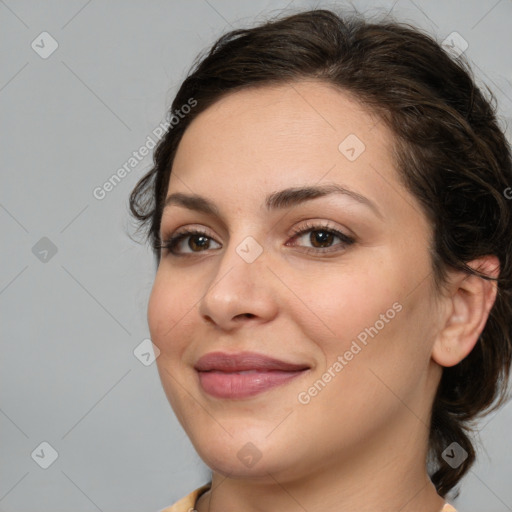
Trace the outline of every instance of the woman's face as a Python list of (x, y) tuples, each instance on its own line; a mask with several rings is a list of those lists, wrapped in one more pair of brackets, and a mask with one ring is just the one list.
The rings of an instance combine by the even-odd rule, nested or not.
[[(216, 472), (237, 477), (274, 477), (280, 482), (318, 472), (323, 468), (356, 468), (355, 463), (385, 455), (386, 465), (400, 462), (403, 450), (411, 456), (425, 455), (430, 407), (441, 372), (430, 356), (435, 337), (436, 312), (428, 247), (431, 229), (415, 198), (402, 187), (392, 157), (393, 137), (384, 124), (348, 95), (320, 82), (302, 82), (291, 85), (267, 86), (230, 94), (199, 115), (185, 131), (174, 161), (167, 196), (172, 198), (162, 216), (161, 239), (193, 229), (193, 233), (176, 240), (171, 251), (164, 248), (149, 302), (148, 320), (153, 343), (161, 350), (157, 362), (165, 392), (179, 420), (203, 460)], [(270, 363), (265, 356), (282, 362)]]

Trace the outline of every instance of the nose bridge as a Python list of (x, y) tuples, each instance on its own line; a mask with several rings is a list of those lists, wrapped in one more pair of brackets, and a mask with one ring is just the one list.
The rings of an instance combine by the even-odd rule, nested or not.
[(262, 275), (264, 272), (263, 265), (265, 257), (262, 245), (249, 235), (240, 241), (233, 240), (227, 245), (220, 259), (216, 274), (209, 288), (210, 292), (216, 288), (226, 293), (229, 289), (234, 293), (239, 294), (239, 299), (249, 294), (239, 293), (247, 287), (247, 292), (254, 291), (256, 283), (261, 282)]
[(216, 323), (227, 326), (236, 316), (245, 315), (264, 317), (268, 318), (272, 313), (274, 307), (273, 300), (273, 294), (270, 289), (271, 284), (266, 276), (265, 253), (262, 245), (253, 236), (247, 236), (240, 241), (232, 239), (220, 257), (217, 269), (201, 301), (200, 308), (201, 315), (208, 317)]
[(239, 277), (245, 280), (250, 280), (263, 272), (264, 263), (266, 256), (262, 242), (259, 241), (254, 237), (263, 238), (263, 233), (256, 234), (254, 229), (249, 229), (248, 224), (254, 228), (255, 224), (253, 222), (247, 223), (240, 219), (238, 222), (232, 226), (232, 234), (229, 241), (226, 245), (219, 264), (218, 272), (220, 276), (224, 275), (227, 270), (230, 274), (239, 272)]

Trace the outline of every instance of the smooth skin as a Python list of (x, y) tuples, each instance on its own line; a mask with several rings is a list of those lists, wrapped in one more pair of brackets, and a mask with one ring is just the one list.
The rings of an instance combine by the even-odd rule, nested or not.
[[(495, 283), (454, 271), (441, 294), (435, 289), (429, 251), (432, 229), (417, 200), (401, 185), (393, 158), (393, 135), (383, 123), (350, 95), (318, 80), (273, 86), (263, 86), (229, 94), (200, 114), (185, 131), (174, 160), (167, 196), (178, 193), (200, 196), (215, 205), (216, 213), (195, 210), (175, 201), (164, 210), (161, 228), (162, 240), (190, 228), (206, 232), (182, 239), (173, 250), (163, 249), (147, 311), (152, 340), (161, 351), (157, 363), (164, 390), (176, 415), (200, 456), (213, 471), (213, 489), (198, 499), (198, 512), (355, 510), (373, 512), (439, 512), (444, 502), (429, 480), (425, 467), (431, 406), (444, 366), (454, 366), (471, 351), (483, 329), (496, 295)], [(212, 351), (251, 351), (311, 367), (308, 371), (284, 385), (244, 400), (215, 399), (202, 391), (194, 364), (201, 356)], [(377, 322), (396, 302), (402, 307), (306, 405), (298, 400), (350, 347), (359, 334)], [(265, 198), (283, 189), (330, 184), (346, 188), (367, 199), (359, 200), (347, 194), (333, 193), (268, 210)], [(366, 146), (353, 162), (339, 146), (352, 133)], [(247, 248), (246, 237), (252, 237), (264, 251), (252, 262), (244, 261), (236, 247)], [(471, 263), (496, 277), (498, 260), (493, 255)], [(262, 457), (249, 468), (237, 455), (250, 441), (252, 453)], [(355, 239), (348, 244), (329, 229)]]

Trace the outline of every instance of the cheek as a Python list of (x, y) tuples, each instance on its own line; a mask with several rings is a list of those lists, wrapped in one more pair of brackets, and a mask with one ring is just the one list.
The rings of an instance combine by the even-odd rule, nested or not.
[(156, 276), (150, 296), (147, 311), (147, 319), (152, 341), (158, 347), (165, 359), (172, 352), (181, 351), (181, 346), (187, 341), (183, 335), (190, 323), (194, 308), (200, 298), (200, 292), (195, 293), (194, 289), (189, 280), (178, 277), (171, 277), (159, 269)]
[(183, 355), (190, 343), (194, 330), (191, 322), (198, 299), (192, 291), (189, 280), (172, 277), (172, 279), (160, 269), (157, 273), (149, 299), (147, 311), (147, 319), (152, 342), (158, 347), (160, 353), (156, 360), (156, 364), (164, 391), (173, 410), (181, 425), (187, 430), (187, 419), (192, 413), (184, 413), (189, 409), (190, 397), (185, 390), (189, 387), (185, 383), (188, 377), (183, 374)]
[(159, 282), (158, 277), (155, 280), (149, 299), (147, 311), (147, 319), (152, 341), (156, 344), (161, 351), (164, 349), (162, 342), (165, 332), (170, 329), (175, 325), (175, 318), (177, 318), (174, 306), (176, 302)]
[[(431, 348), (428, 283), (419, 287), (412, 293), (404, 285), (403, 277), (396, 275), (396, 280), (385, 280), (381, 271), (378, 276), (367, 275), (353, 279), (347, 276), (330, 284), (328, 291), (331, 295), (322, 298), (319, 310), (323, 321), (336, 334), (320, 338), (310, 331), (308, 335), (317, 340), (326, 360), (316, 372), (301, 398), (312, 403), (305, 408), (313, 418), (331, 415), (335, 424), (350, 411), (347, 428), (356, 428), (360, 421), (368, 424), (368, 428), (377, 428), (378, 424), (395, 414), (403, 413), (405, 409), (415, 411), (419, 417), (425, 409), (423, 401)], [(348, 297), (344, 290), (353, 290)]]
[(403, 269), (407, 268), (399, 258), (376, 258), (381, 263), (365, 265), (364, 261), (338, 269), (316, 270), (314, 274), (294, 275), (295, 293), (301, 299), (288, 302), (294, 322), (298, 323), (308, 339), (313, 340), (322, 355), (315, 373), (316, 377), (329, 370), (340, 378), (334, 379), (327, 374), (324, 379), (338, 382), (330, 387), (333, 391), (338, 385), (358, 392), (348, 396), (344, 400), (351, 402), (350, 397), (375, 397), (376, 385), (382, 387), (378, 379), (380, 375), (392, 387), (404, 388), (405, 384), (423, 378), (419, 375), (428, 365), (430, 358), (430, 343), (428, 305), (428, 280), (411, 293), (418, 279), (414, 280), (413, 275), (417, 268), (408, 277)]
[(359, 336), (364, 341), (365, 329), (370, 328), (378, 321), (379, 332), (383, 327), (380, 315), (384, 314), (389, 323), (396, 315), (393, 305), (399, 298), (399, 293), (390, 276), (389, 280), (383, 278), (382, 266), (375, 265), (366, 271), (346, 268), (333, 269), (327, 267), (300, 275), (291, 276), (290, 282), (294, 283), (293, 291), (297, 298), (287, 301), (287, 308), (292, 308), (291, 313), (309, 339), (314, 340), (319, 344), (327, 359), (332, 359), (349, 348), (351, 341)]

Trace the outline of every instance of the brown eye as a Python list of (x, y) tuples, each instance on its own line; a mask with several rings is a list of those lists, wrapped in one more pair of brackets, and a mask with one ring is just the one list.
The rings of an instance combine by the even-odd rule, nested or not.
[(329, 247), (332, 243), (334, 238), (334, 234), (330, 232), (323, 230), (310, 231), (310, 240), (311, 244), (315, 247)]
[(210, 248), (210, 238), (202, 235), (193, 235), (188, 238), (188, 246), (193, 252), (199, 251)]
[(300, 228), (295, 231), (292, 243), (286, 244), (298, 247), (304, 252), (315, 254), (320, 254), (328, 252), (344, 251), (349, 246), (355, 243), (355, 239), (347, 235), (336, 229), (322, 225), (310, 225), (308, 224)]
[(206, 233), (201, 231), (190, 230), (173, 235), (165, 240), (159, 247), (176, 256), (191, 255), (195, 253), (203, 252), (210, 249), (217, 249), (222, 246)]

